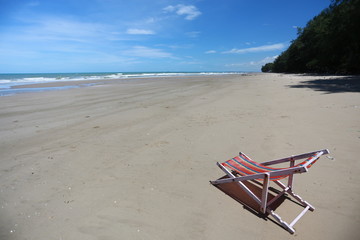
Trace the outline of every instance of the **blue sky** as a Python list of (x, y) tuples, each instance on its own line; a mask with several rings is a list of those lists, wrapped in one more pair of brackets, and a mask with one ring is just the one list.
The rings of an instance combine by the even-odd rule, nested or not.
[(0, 73), (79, 72), (166, 71), (260, 71), (262, 65), (271, 61), (289, 46), (291, 40), (296, 39), (297, 27), (304, 27), (307, 22), (330, 4), (330, 0), (147, 0), (0, 0)]

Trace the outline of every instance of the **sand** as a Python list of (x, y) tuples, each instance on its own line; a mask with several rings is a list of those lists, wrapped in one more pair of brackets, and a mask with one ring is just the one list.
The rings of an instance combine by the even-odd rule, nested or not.
[[(358, 228), (360, 224), (360, 144), (360, 93), (349, 84), (338, 92), (336, 87), (328, 89), (321, 81), (333, 80), (338, 84), (339, 77), (309, 76), (274, 74), (237, 75), (123, 80), (99, 83), (93, 86), (66, 90), (19, 94), (0, 98), (0, 239), (100, 239), (285, 239), (358, 239)], [(242, 151), (259, 162), (325, 148), (329, 148), (331, 157), (322, 157), (308, 173), (296, 176), (294, 190), (315, 207), (315, 211), (307, 213), (295, 226), (296, 232), (293, 236), (268, 219), (259, 218), (208, 182), (224, 175), (214, 163), (229, 159)], [(280, 212), (287, 221), (299, 211), (293, 202), (285, 201)]]

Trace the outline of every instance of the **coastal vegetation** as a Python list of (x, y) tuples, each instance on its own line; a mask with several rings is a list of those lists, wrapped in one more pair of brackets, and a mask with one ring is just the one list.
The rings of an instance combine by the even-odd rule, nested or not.
[(318, 15), (308, 22), (304, 28), (298, 27), (298, 31), (297, 38), (291, 42), (289, 48), (280, 54), (273, 63), (268, 63), (261, 67), (263, 72), (307, 73), (347, 74), (360, 74), (360, 0), (333, 0), (329, 7), (325, 9)]

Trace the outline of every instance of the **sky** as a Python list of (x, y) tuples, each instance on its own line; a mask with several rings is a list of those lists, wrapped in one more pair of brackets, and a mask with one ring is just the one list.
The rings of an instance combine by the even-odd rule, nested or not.
[(292, 40), (296, 39), (298, 27), (304, 27), (308, 21), (330, 5), (330, 0), (0, 0), (0, 73), (47, 73), (70, 72), (168, 72), (192, 71), (198, 72), (209, 71), (260, 71), (262, 65), (273, 60), (288, 47)]

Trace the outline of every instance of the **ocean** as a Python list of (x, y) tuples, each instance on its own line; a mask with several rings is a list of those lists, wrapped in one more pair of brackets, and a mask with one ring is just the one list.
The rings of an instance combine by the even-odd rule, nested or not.
[[(231, 74), (241, 74), (241, 72), (104, 72), (102, 73), (33, 73), (11, 74), (0, 74), (0, 96), (7, 96), (27, 92), (49, 91), (54, 90), (59, 90), (91, 85), (92, 84), (76, 85), (70, 85), (72, 81), (101, 80), (121, 79), (142, 78), (167, 77), (168, 76), (183, 76), (206, 75)], [(27, 88), (26, 85), (42, 83), (49, 83), (51, 82), (69, 82), (69, 85), (65, 86), (57, 87), (35, 88)], [(16, 86), (18, 88), (12, 88)]]

